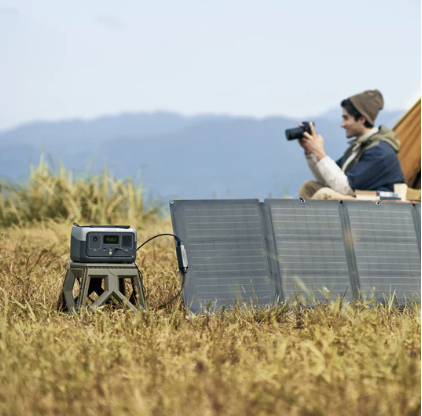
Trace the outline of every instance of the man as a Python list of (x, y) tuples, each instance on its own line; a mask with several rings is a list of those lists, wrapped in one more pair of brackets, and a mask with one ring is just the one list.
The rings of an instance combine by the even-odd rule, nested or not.
[(311, 134), (305, 132), (299, 143), (305, 150), (306, 161), (317, 181), (306, 181), (299, 190), (299, 197), (306, 199), (354, 199), (354, 190), (369, 190), (394, 191), (394, 183), (403, 183), (404, 179), (398, 159), (397, 154), (400, 149), (400, 142), (392, 131), (384, 126), (374, 127), (374, 121), (378, 113), (383, 107), (384, 102), (381, 93), (377, 90), (369, 90), (343, 100), (341, 104), (343, 111), (341, 127), (345, 128), (347, 138), (356, 138), (349, 142), (349, 147), (343, 156), (336, 162), (327, 155), (324, 150), (324, 139), (316, 133), (315, 128), (311, 124)]

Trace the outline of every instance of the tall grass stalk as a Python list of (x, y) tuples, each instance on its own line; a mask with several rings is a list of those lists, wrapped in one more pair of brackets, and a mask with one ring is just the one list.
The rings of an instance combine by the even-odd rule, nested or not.
[(0, 182), (0, 225), (6, 227), (14, 224), (19, 225), (48, 220), (63, 220), (94, 224), (107, 224), (121, 222), (134, 224), (143, 221), (147, 221), (158, 214), (158, 209), (146, 208), (143, 189), (140, 185), (135, 185), (131, 179), (117, 179), (110, 174), (107, 168), (100, 174), (75, 179), (71, 171), (60, 165), (57, 174), (51, 171), (42, 154), (38, 167), (32, 169), (28, 183), (18, 184), (6, 181)]

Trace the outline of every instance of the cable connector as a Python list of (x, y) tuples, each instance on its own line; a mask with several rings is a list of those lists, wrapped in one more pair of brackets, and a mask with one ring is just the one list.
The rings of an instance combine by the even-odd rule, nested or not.
[(182, 273), (186, 274), (188, 269), (188, 264), (187, 253), (184, 245), (181, 241), (180, 244), (177, 245), (176, 249), (179, 266), (179, 268), (184, 272)]

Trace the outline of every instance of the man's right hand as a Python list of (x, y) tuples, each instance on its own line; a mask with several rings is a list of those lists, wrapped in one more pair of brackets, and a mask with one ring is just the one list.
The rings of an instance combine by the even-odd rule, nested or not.
[[(312, 153), (307, 150), (305, 145), (306, 141), (304, 138), (300, 138), (299, 140), (298, 138), (299, 145), (303, 148), (305, 149), (305, 156), (308, 156), (312, 154)], [(303, 126), (303, 124), (300, 124), (299, 127)]]
[(307, 150), (305, 146), (305, 139), (301, 138), (302, 139), (298, 139), (299, 145), (303, 148), (305, 149), (305, 155), (307, 155), (307, 156), (311, 154), (313, 154)]

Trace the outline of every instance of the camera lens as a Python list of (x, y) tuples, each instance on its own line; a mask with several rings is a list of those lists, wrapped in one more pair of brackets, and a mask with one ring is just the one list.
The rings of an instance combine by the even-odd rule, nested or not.
[[(285, 132), (287, 140), (301, 139), (303, 136), (304, 132), (311, 134), (311, 129), (309, 123), (311, 122), (303, 121), (301, 125), (302, 126), (296, 127), (298, 128), (287, 129)], [(315, 122), (312, 122), (314, 126), (315, 126)]]
[(290, 129), (289, 129), (285, 131), (286, 136), (287, 140), (290, 140), (299, 139), (302, 137), (305, 130), (306, 129), (302, 126), (299, 127)]
[(98, 241), (98, 237), (96, 236), (94, 236), (93, 239), (94, 242), (97, 242)]

